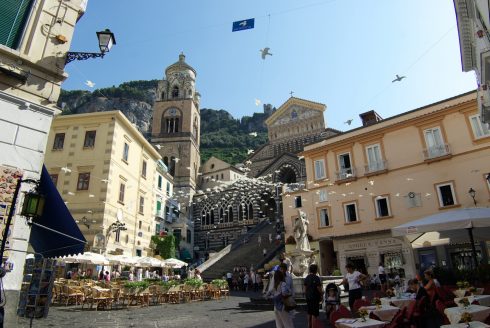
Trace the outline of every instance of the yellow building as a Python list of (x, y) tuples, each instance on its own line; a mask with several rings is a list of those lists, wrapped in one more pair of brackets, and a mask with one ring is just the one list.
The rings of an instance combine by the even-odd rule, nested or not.
[[(350, 261), (371, 274), (376, 273), (380, 261), (388, 269), (403, 269), (407, 277), (412, 277), (420, 270), (435, 265), (463, 268), (468, 266), (471, 260), (466, 251), (471, 249), (469, 244), (432, 245), (430, 241), (421, 238), (412, 244), (408, 241), (391, 237), (390, 229), (401, 224), (450, 209), (475, 206), (468, 192), (471, 187), (476, 191), (475, 200), (478, 206), (489, 207), (490, 190), (488, 181), (490, 150), (490, 131), (481, 121), (477, 109), (476, 92), (471, 92), (382, 120), (374, 111), (361, 114), (363, 126), (326, 139), (306, 147), (303, 153), (306, 163), (307, 185), (297, 191), (284, 189), (283, 204), (286, 238), (293, 235), (292, 224), (300, 209), (306, 212), (310, 220), (309, 233), (313, 239), (312, 247), (319, 250), (318, 260), (323, 275), (339, 267), (343, 273), (346, 262)], [(488, 259), (488, 245), (483, 241), (479, 241), (477, 247), (478, 254), (486, 263)], [(294, 245), (286, 245), (289, 250)]]
[[(75, 115), (59, 116), (54, 119), (49, 136), (45, 164), (51, 176), (72, 214), (76, 219), (89, 244), (90, 250), (112, 254), (119, 254), (145, 256), (150, 253), (149, 247), (151, 236), (155, 233), (156, 221), (155, 211), (156, 205), (155, 185), (158, 186), (157, 177), (157, 161), (162, 158), (153, 147), (120, 111), (110, 111)], [(127, 230), (117, 229), (119, 220), (119, 227), (123, 224)]]

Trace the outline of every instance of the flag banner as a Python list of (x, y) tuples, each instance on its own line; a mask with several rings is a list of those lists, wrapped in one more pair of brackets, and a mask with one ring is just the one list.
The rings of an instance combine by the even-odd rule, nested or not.
[(239, 31), (243, 30), (250, 29), (254, 28), (254, 18), (250, 18), (252, 19), (249, 19), (238, 21), (233, 22), (232, 32)]

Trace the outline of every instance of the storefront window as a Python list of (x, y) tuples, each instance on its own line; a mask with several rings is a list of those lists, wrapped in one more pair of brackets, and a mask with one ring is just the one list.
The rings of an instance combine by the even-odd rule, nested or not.
[[(471, 248), (454, 248), (450, 250), (450, 256), (453, 269), (464, 270), (468, 270), (472, 269), (473, 265), (472, 252)], [(478, 263), (481, 263), (482, 255), (481, 250), (477, 249), (476, 254), (477, 252), (477, 257)]]

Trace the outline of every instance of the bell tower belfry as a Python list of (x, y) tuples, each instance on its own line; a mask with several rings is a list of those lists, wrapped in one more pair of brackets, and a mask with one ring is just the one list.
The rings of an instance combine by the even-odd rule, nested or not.
[(186, 196), (191, 199), (196, 190), (200, 161), (199, 145), (200, 141), (200, 113), (199, 109), (200, 95), (195, 89), (196, 70), (185, 62), (185, 55), (181, 53), (178, 61), (166, 68), (164, 79), (157, 84), (156, 99), (153, 109), (153, 117), (151, 135), (151, 143), (157, 146), (159, 152), (170, 173), (174, 178), (174, 190)]

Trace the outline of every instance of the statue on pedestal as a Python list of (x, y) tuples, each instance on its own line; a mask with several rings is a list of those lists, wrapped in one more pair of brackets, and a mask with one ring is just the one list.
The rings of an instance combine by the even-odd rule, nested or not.
[(299, 209), (299, 217), (295, 221), (293, 230), (294, 236), (296, 243), (296, 249), (289, 253), (289, 255), (291, 258), (293, 273), (296, 277), (305, 277), (307, 274), (309, 265), (315, 263), (314, 251), (311, 250), (308, 238), (308, 228), (309, 222), (306, 213)]
[(307, 234), (309, 222), (307, 217), (305, 213), (301, 210), (299, 210), (299, 216), (295, 221), (294, 229), (293, 229), (295, 241), (296, 241), (296, 249), (301, 250), (311, 250), (308, 238), (308, 234)]

